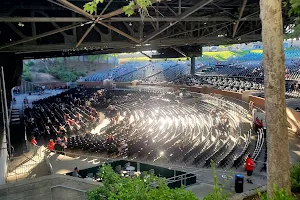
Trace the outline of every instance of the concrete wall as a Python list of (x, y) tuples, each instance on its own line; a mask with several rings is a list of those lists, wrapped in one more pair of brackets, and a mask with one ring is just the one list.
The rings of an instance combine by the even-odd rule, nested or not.
[(249, 97), (249, 101), (250, 101), (254, 102), (254, 106), (259, 108), (263, 110), (265, 109), (265, 103), (264, 98), (253, 96), (250, 95)]
[(0, 186), (0, 200), (55, 200), (59, 199), (64, 200), (64, 199), (73, 200), (84, 200), (84, 193), (65, 188), (60, 187), (56, 188), (53, 188), (51, 193), (51, 187), (58, 185), (61, 185), (87, 191), (91, 188), (96, 187), (98, 184), (94, 182), (82, 179), (69, 176), (61, 175), (49, 175), (51, 176), (46, 176), (38, 178), (31, 179), (27, 179), (19, 182), (3, 185)]
[(51, 85), (52, 88), (57, 87), (66, 87), (66, 82), (48, 82), (44, 83), (33, 83), (40, 86), (44, 86), (48, 89), (49, 89)]
[[(287, 118), (288, 126), (294, 133), (300, 133), (300, 113), (297, 112), (293, 109), (287, 107), (286, 110), (287, 114)], [(249, 96), (249, 100), (253, 102), (254, 102), (254, 106), (255, 106), (263, 110), (265, 109), (265, 99), (263, 98), (258, 97), (254, 96)]]

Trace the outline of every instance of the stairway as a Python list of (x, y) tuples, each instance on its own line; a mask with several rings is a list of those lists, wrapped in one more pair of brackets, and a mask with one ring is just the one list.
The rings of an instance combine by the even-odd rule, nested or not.
[(18, 109), (12, 109), (11, 114), (11, 118), (10, 123), (11, 125), (15, 125), (18, 124), (19, 126), (20, 122), (20, 118), (21, 118), (20, 114), (20, 110)]

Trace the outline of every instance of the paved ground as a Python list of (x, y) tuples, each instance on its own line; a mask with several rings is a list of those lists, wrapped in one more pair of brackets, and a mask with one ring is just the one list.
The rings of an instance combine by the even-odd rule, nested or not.
[(24, 94), (14, 94), (13, 97), (16, 98), (16, 102), (14, 104), (13, 102), (12, 108), (15, 109), (20, 109), (25, 108), (23, 104), (23, 103), (25, 96), (28, 100), (28, 103), (31, 105), (32, 102), (37, 100), (47, 98), (47, 97), (56, 95), (61, 93), (66, 90), (56, 89), (58, 90), (45, 90), (43, 94), (36, 93), (32, 93), (30, 96), (28, 93)]

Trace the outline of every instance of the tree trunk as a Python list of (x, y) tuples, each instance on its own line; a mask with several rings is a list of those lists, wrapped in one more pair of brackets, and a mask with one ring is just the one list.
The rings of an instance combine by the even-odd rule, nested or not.
[(264, 56), (263, 63), (264, 64), (265, 76), (264, 80), (265, 84), (265, 107), (266, 115), (268, 158), (267, 168), (268, 176), (267, 184), (268, 195), (272, 196), (273, 192), (273, 187), (274, 183), (279, 188), (285, 188), (290, 192), (290, 170), (289, 149), (287, 125), (287, 121), (285, 97), (285, 68), (284, 61), (283, 38), (282, 7), (282, 0), (260, 0), (260, 7), (261, 11), (260, 15), (262, 23), (262, 36)]

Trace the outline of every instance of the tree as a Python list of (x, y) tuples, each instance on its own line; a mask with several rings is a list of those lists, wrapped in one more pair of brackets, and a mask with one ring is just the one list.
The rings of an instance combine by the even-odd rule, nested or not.
[(53, 59), (51, 58), (44, 58), (39, 60), (41, 61), (39, 62), (43, 63), (47, 71), (49, 71), (50, 64), (51, 66), (53, 63)]
[(280, 188), (286, 188), (290, 192), (290, 172), (289, 149), (287, 123), (286, 107), (285, 98), (285, 68), (284, 61), (283, 38), (282, 7), (282, 0), (260, 0), (260, 7), (261, 11), (260, 16), (262, 23), (262, 37), (264, 52), (264, 57), (263, 62), (265, 74), (264, 80), (265, 82), (265, 109), (266, 115), (268, 158), (268, 178), (267, 182), (268, 184), (267, 188), (268, 196), (273, 197), (273, 185), (276, 185)]
[(103, 179), (103, 185), (100, 185), (96, 188), (88, 192), (87, 196), (89, 200), (100, 200), (104, 199), (115, 200), (133, 200), (131, 199), (140, 200), (197, 200), (194, 194), (190, 191), (183, 189), (185, 188), (170, 189), (167, 185), (165, 179), (157, 177), (153, 174), (147, 174), (143, 177), (135, 177), (125, 178), (118, 174), (114, 172), (110, 165), (103, 165), (100, 170), (99, 176)]

